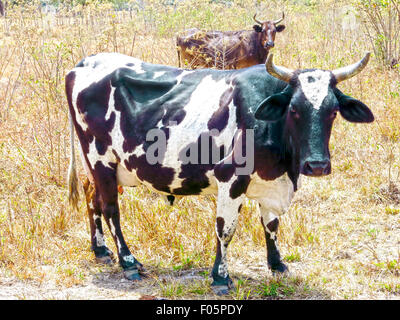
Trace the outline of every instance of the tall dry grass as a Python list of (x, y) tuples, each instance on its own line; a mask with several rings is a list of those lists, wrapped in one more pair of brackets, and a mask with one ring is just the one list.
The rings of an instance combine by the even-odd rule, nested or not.
[[(82, 201), (79, 212), (72, 212), (67, 203), (67, 190), (65, 183), (69, 151), (66, 101), (63, 82), (65, 74), (83, 57), (102, 51), (114, 51), (134, 56), (148, 62), (178, 66), (174, 33), (193, 27), (210, 30), (251, 29), (254, 11), (261, 17), (275, 18), (285, 11), (285, 31), (276, 36), (275, 63), (294, 68), (316, 68), (333, 69), (352, 63), (372, 49), (358, 19), (349, 25), (347, 13), (348, 2), (285, 1), (269, 2), (242, 0), (232, 2), (232, 6), (204, 1), (186, 1), (175, 6), (165, 6), (155, 1), (147, 1), (148, 5), (138, 11), (114, 12), (110, 5), (90, 5), (63, 10), (54, 16), (39, 13), (36, 6), (12, 7), (0, 22), (0, 267), (2, 276), (45, 283), (51, 281), (63, 286), (82, 285), (97, 273), (120, 273), (118, 266), (107, 268), (96, 265), (90, 249), (89, 229)], [(304, 179), (288, 214), (282, 218), (278, 236), (282, 254), (293, 274), (283, 278), (273, 278), (266, 267), (265, 241), (256, 205), (250, 201), (243, 207), (237, 231), (230, 247), (231, 272), (238, 287), (231, 297), (236, 299), (257, 298), (398, 298), (400, 293), (399, 272), (400, 213), (399, 168), (400, 78), (398, 69), (385, 68), (373, 57), (366, 70), (354, 78), (341, 84), (339, 89), (371, 106), (377, 121), (369, 125), (352, 125), (338, 117), (331, 137), (332, 175), (321, 179)], [(159, 294), (173, 298), (198, 298), (210, 293), (208, 275), (215, 256), (215, 237), (214, 233), (215, 197), (186, 197), (173, 207), (168, 206), (156, 195), (143, 188), (127, 189), (120, 198), (122, 229), (132, 251), (150, 270), (153, 276), (195, 268), (201, 269), (205, 281), (190, 285), (156, 282)], [(106, 231), (108, 246), (115, 251), (111, 237)]]

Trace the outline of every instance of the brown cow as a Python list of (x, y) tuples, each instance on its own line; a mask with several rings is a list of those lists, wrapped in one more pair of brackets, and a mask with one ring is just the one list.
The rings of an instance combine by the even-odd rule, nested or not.
[(207, 32), (196, 29), (191, 29), (187, 30), (185, 35), (181, 36), (177, 36), (177, 44), (179, 67), (184, 66), (195, 68), (239, 69), (251, 66), (257, 64), (265, 63), (270, 48), (274, 47), (274, 43), (276, 32), (280, 32), (285, 29), (285, 25), (278, 25), (284, 18), (284, 12), (281, 18), (275, 21), (266, 21), (262, 22), (256, 19), (256, 13), (253, 18), (258, 23), (252, 27), (255, 30), (230, 31), (225, 32), (217, 31), (211, 31)]

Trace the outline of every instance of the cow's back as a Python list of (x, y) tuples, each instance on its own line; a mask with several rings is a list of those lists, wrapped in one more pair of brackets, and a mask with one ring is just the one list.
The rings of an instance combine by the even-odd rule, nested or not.
[(261, 48), (264, 57), (260, 57), (259, 39), (257, 33), (249, 30), (231, 31), (204, 31), (194, 28), (185, 31), (185, 33), (177, 37), (178, 56), (180, 64), (186, 64), (192, 68), (205, 68), (230, 69), (239, 69), (252, 66), (264, 62), (267, 52)]

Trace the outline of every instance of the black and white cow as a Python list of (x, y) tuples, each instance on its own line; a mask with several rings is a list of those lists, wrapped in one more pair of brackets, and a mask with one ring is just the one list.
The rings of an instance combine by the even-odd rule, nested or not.
[[(258, 201), (266, 237), (268, 266), (274, 271), (283, 272), (288, 269), (281, 260), (276, 243), (279, 216), (287, 211), (294, 193), (298, 189), (300, 175), (321, 176), (331, 173), (329, 142), (333, 122), (338, 111), (347, 120), (353, 122), (373, 122), (373, 113), (361, 102), (342, 93), (336, 85), (360, 72), (369, 61), (369, 53), (357, 63), (334, 71), (311, 69), (296, 71), (274, 65), (270, 54), (265, 65), (258, 65), (239, 70), (224, 71), (207, 69), (189, 71), (168, 66), (149, 64), (128, 56), (114, 53), (102, 53), (83, 59), (66, 77), (66, 92), (69, 105), (71, 129), (71, 163), (69, 173), (70, 200), (75, 207), (78, 200), (74, 150), (74, 128), (79, 138), (83, 163), (89, 180), (85, 184), (92, 238), (92, 248), (98, 260), (110, 263), (112, 253), (104, 243), (101, 221), (102, 214), (109, 227), (117, 246), (119, 262), (127, 279), (139, 280), (142, 266), (131, 253), (122, 235), (118, 202), (118, 186), (135, 186), (142, 184), (167, 197), (172, 202), (175, 196), (217, 194), (216, 232), (217, 238), (217, 252), (212, 274), (214, 288), (222, 294), (232, 287), (227, 264), (227, 249), (235, 230), (241, 205), (245, 197)], [(164, 147), (153, 147), (164, 138)]]

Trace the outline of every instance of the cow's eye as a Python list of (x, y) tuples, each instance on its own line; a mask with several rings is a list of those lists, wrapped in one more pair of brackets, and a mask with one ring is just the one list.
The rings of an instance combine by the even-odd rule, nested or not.
[(295, 118), (298, 119), (300, 116), (296, 110), (297, 109), (291, 108), (290, 107), (290, 111), (291, 115)]
[(337, 111), (333, 111), (331, 115), (331, 117), (332, 119), (336, 118), (337, 114)]

